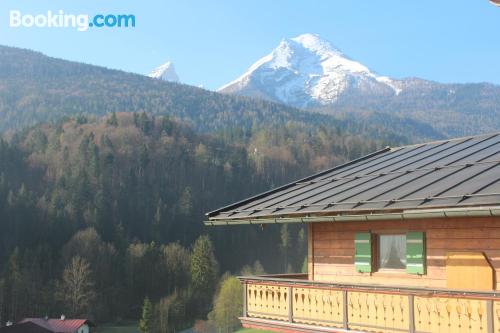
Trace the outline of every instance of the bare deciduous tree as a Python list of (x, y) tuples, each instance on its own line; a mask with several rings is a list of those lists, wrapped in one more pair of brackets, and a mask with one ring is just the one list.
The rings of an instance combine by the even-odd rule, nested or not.
[(63, 302), (67, 309), (68, 313), (73, 316), (87, 314), (95, 298), (94, 284), (91, 278), (92, 274), (89, 263), (84, 259), (78, 256), (75, 256), (64, 270), (62, 280), (57, 295), (59, 299)]

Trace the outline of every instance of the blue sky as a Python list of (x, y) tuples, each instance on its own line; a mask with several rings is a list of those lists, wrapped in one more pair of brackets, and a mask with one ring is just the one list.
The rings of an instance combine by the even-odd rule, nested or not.
[[(363, 0), (231, 0), (36, 0), (0, 0), (0, 44), (38, 50), (51, 56), (145, 74), (168, 59), (173, 61), (182, 82), (214, 89), (242, 74), (248, 66), (272, 50), (282, 38), (295, 36), (302, 33), (315, 33), (330, 41), (352, 58), (381, 74), (398, 78), (415, 76), (445, 82), (492, 82), (500, 84), (500, 8), (494, 7), (486, 0), (379, 0), (375, 1)], [(9, 10), (17, 9), (26, 14), (36, 14), (63, 9), (66, 13), (107, 14), (136, 14), (137, 24), (136, 29), (112, 30), (95, 29), (80, 33), (71, 29), (25, 28), (8, 28)]]

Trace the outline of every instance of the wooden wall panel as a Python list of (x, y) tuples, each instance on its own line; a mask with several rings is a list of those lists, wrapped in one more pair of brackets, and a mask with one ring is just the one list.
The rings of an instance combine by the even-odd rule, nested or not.
[(491, 290), (493, 287), (494, 270), (490, 263), (483, 253), (479, 252), (461, 252), (449, 252), (446, 263), (447, 287), (451, 289), (458, 289)]
[[(374, 283), (442, 288), (446, 288), (446, 263), (447, 253), (455, 251), (483, 252), (494, 269), (497, 277), (500, 273), (500, 218), (485, 217), (481, 218), (461, 218), (396, 221), (354, 222), (336, 223), (315, 223), (309, 228), (310, 235), (309, 239), (310, 245), (309, 254), (315, 264), (310, 263), (310, 278), (320, 281), (328, 281), (344, 283)], [(364, 231), (378, 232), (397, 231), (426, 231), (427, 253), (427, 275), (420, 276), (396, 272), (359, 273), (354, 270), (354, 233)], [(496, 289), (500, 289), (500, 282), (496, 278), (494, 282)]]

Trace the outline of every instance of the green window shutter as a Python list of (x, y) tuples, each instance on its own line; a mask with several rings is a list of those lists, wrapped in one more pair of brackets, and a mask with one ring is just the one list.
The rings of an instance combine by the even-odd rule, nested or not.
[(412, 274), (416, 274), (421, 275), (426, 274), (426, 252), (425, 237), (425, 233), (421, 232), (408, 232), (406, 239), (406, 247), (407, 273)]
[(357, 272), (372, 272), (372, 238), (371, 233), (367, 232), (362, 233), (355, 233), (355, 267)]

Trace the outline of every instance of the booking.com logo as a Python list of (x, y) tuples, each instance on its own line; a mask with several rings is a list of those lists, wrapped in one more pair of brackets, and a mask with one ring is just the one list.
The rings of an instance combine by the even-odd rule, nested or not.
[(136, 19), (135, 15), (127, 14), (121, 14), (117, 15), (111, 14), (99, 14), (92, 16), (85, 14), (67, 14), (62, 10), (55, 12), (49, 11), (45, 14), (31, 15), (33, 14), (23, 14), (18, 10), (10, 10), (9, 25), (12, 28), (31, 28), (35, 27), (40, 28), (74, 28), (81, 32), (86, 31), (90, 28), (133, 28), (136, 24)]

